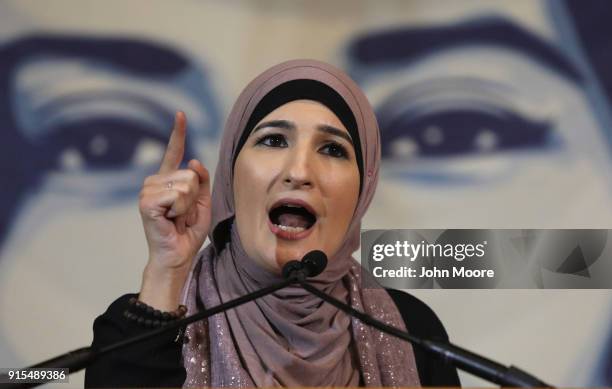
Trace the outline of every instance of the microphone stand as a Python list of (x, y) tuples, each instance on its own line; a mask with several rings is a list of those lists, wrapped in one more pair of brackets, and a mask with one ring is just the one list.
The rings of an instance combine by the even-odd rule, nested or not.
[(447, 362), (452, 364), (458, 368), (503, 387), (529, 387), (552, 388), (554, 387), (546, 383), (514, 366), (507, 367), (448, 342), (444, 342), (419, 338), (397, 328), (388, 325), (362, 312), (358, 311), (346, 304), (328, 295), (306, 282), (305, 277), (298, 275), (297, 281), (304, 289), (348, 314), (381, 331), (407, 341), (430, 353), (440, 356)]
[[(317, 275), (325, 268), (327, 260), (322, 252), (317, 253), (311, 252), (300, 261), (292, 261), (284, 266), (283, 275), (286, 279), (278, 284), (270, 286), (203, 311), (193, 315), (167, 324), (162, 327), (122, 341), (98, 348), (86, 347), (80, 348), (31, 366), (28, 368), (67, 368), (70, 374), (81, 370), (92, 364), (99, 357), (106, 354), (152, 338), (160, 334), (181, 328), (196, 321), (204, 319), (216, 314), (262, 297), (295, 283), (300, 284), (304, 289), (348, 314), (381, 331), (407, 341), (427, 351), (443, 358), (457, 367), (489, 381), (507, 387), (541, 387), (552, 388), (552, 386), (513, 366), (507, 367), (447, 342), (442, 342), (419, 338), (408, 333), (379, 321), (364, 313), (360, 312), (319, 290), (306, 282), (306, 278)], [(0, 384), (0, 388), (32, 388), (53, 380), (49, 379), (35, 383), (29, 382), (4, 384)], [(3, 374), (1, 377), (7, 381), (7, 374)]]
[[(257, 291), (235, 299), (176, 321), (167, 324), (162, 327), (127, 339), (122, 341), (98, 348), (88, 347), (79, 348), (58, 356), (20, 370), (35, 368), (67, 368), (70, 374), (81, 370), (92, 364), (99, 357), (106, 354), (144, 341), (155, 337), (161, 334), (180, 328), (197, 321), (207, 318), (216, 314), (262, 297), (293, 284), (297, 281), (296, 277), (291, 277), (275, 285), (269, 286)], [(0, 388), (14, 389), (19, 388), (32, 388), (53, 381), (50, 379), (34, 383), (30, 382), (0, 383)], [(4, 382), (8, 381), (8, 375), (3, 373), (2, 377)]]

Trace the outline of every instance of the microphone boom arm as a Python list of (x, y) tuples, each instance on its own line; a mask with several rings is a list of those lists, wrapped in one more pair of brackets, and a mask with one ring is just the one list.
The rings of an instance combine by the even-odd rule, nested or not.
[(358, 311), (346, 304), (330, 296), (309, 284), (303, 279), (299, 278), (298, 282), (304, 289), (353, 317), (384, 332), (409, 342), (430, 353), (440, 356), (446, 361), (463, 370), (477, 376), (504, 387), (532, 387), (551, 388), (554, 387), (513, 366), (507, 367), (448, 342), (443, 342), (425, 339), (410, 334), (395, 327), (385, 324), (362, 312)]
[[(327, 259), (324, 253), (316, 250), (306, 255), (302, 261), (293, 261), (285, 266), (282, 273), (286, 279), (279, 283), (262, 289), (184, 318), (167, 324), (162, 327), (122, 341), (98, 348), (88, 347), (80, 348), (31, 366), (28, 368), (49, 368), (54, 367), (67, 368), (70, 374), (81, 370), (92, 364), (97, 358), (108, 353), (139, 343), (163, 333), (183, 327), (194, 322), (254, 300), (296, 283), (300, 284), (304, 289), (346, 313), (379, 330), (409, 342), (428, 352), (442, 357), (446, 361), (463, 370), (502, 386), (513, 387), (543, 387), (552, 388), (552, 386), (513, 366), (507, 367), (450, 343), (431, 340), (421, 338), (379, 321), (364, 313), (357, 310), (319, 290), (306, 282), (306, 278), (315, 276), (324, 270), (327, 263)], [(0, 384), (0, 388), (31, 388), (53, 380), (11, 384)]]
[[(235, 299), (176, 321), (167, 324), (160, 328), (105, 346), (99, 348), (87, 347), (80, 348), (28, 367), (25, 369), (38, 368), (68, 368), (70, 374), (81, 370), (92, 364), (97, 358), (110, 352), (125, 348), (131, 345), (139, 343), (159, 335), (185, 326), (192, 323), (209, 317), (216, 314), (270, 294), (297, 282), (296, 277), (292, 277), (274, 285), (270, 286), (244, 296)], [(7, 384), (0, 383), (0, 388), (8, 388), (12, 389), (23, 388), (31, 388), (53, 381), (48, 379), (47, 381), (15, 383)]]

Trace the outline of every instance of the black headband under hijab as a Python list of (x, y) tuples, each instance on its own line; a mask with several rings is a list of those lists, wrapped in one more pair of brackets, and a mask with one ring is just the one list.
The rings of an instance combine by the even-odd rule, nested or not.
[(250, 117), (237, 145), (233, 160), (232, 169), (235, 164), (238, 155), (256, 124), (275, 109), (289, 102), (302, 99), (313, 100), (319, 102), (329, 108), (341, 121), (349, 133), (355, 151), (360, 180), (360, 193), (362, 188), (363, 178), (363, 162), (362, 157), (361, 144), (354, 115), (346, 102), (334, 89), (323, 83), (315, 80), (305, 79), (299, 79), (286, 82), (278, 86), (265, 95), (256, 107)]

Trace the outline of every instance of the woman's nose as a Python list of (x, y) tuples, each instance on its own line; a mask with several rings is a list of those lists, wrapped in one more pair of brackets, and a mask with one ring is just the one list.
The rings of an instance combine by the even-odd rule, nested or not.
[(308, 150), (304, 149), (294, 148), (289, 154), (286, 163), (283, 182), (292, 189), (297, 189), (305, 187), (312, 187), (313, 181), (310, 159), (312, 158)]

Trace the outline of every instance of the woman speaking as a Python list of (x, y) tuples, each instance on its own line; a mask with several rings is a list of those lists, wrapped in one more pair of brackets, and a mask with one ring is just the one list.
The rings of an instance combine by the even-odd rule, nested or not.
[[(362, 279), (368, 276), (350, 255), (358, 248), (361, 222), (376, 189), (380, 160), (379, 132), (375, 116), (364, 94), (346, 74), (327, 64), (311, 60), (293, 60), (272, 67), (253, 80), (239, 96), (230, 113), (224, 132), (211, 196), (209, 174), (201, 163), (193, 159), (181, 170), (186, 130), (186, 116), (179, 112), (159, 172), (145, 180), (139, 202), (149, 253), (139, 294), (120, 297), (94, 323), (94, 347), (107, 344), (244, 295), (282, 280), (280, 272), (284, 264), (314, 250), (322, 250), (330, 260), (325, 271), (311, 280), (315, 287), (386, 323), (424, 337), (447, 337), (442, 325), (429, 308), (408, 294), (377, 288), (364, 288)], [(87, 387), (112, 386), (258, 387), (273, 386), (459, 386), (455, 369), (414, 349), (406, 342), (380, 332), (352, 318), (297, 286), (292, 286), (189, 326), (183, 332), (162, 336), (149, 343), (106, 356), (85, 371)], [(212, 242), (198, 253), (207, 235)]]

